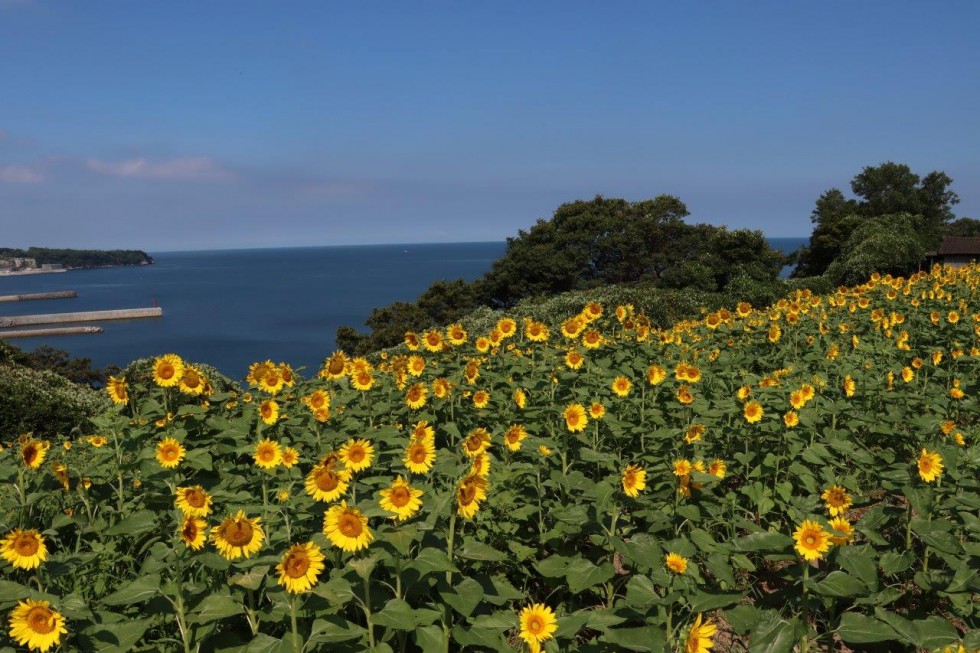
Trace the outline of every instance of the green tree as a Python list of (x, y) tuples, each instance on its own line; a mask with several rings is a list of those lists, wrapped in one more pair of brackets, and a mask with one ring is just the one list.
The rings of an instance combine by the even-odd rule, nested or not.
[(841, 253), (844, 245), (856, 228), (869, 218), (886, 215), (908, 214), (918, 217), (918, 237), (926, 249), (937, 246), (946, 224), (954, 217), (951, 207), (959, 202), (959, 197), (949, 188), (953, 180), (943, 172), (933, 171), (922, 177), (914, 173), (908, 165), (886, 162), (876, 166), (865, 167), (851, 182), (851, 189), (857, 199), (847, 199), (839, 189), (830, 189), (821, 195), (811, 216), (814, 228), (809, 245), (801, 251), (794, 277), (821, 275)]
[(827, 269), (825, 275), (835, 285), (856, 285), (864, 282), (875, 272), (906, 276), (917, 269), (926, 250), (921, 237), (923, 216), (905, 213), (883, 215), (865, 219), (855, 228), (842, 248), (841, 253)]
[(948, 224), (945, 229), (944, 236), (955, 237), (980, 237), (980, 220), (966, 217), (962, 217)]

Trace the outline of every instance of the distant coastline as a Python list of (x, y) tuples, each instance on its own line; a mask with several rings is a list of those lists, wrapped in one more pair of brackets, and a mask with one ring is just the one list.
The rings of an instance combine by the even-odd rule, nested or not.
[(30, 268), (32, 269), (14, 270), (0, 270), (0, 276), (20, 276), (25, 275), (48, 274), (63, 273), (69, 271), (68, 269), (50, 269)]
[(38, 274), (65, 271), (75, 269), (87, 269), (125, 266), (148, 265), (153, 263), (154, 259), (143, 250), (87, 250), (32, 247), (26, 249), (10, 248), (0, 248), (0, 274), (10, 275)]

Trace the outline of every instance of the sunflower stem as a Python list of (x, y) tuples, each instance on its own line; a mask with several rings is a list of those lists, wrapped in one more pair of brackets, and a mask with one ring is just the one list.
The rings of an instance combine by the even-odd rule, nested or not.
[(301, 653), (302, 649), (301, 641), (298, 630), (296, 605), (297, 595), (292, 595), (290, 599), (290, 612), (293, 647), (294, 653)]
[[(447, 556), (450, 563), (452, 565), (453, 557), (455, 531), (457, 512), (453, 511), (450, 518), (447, 536)], [(446, 582), (451, 584), (452, 573), (451, 571), (446, 571)]]
[(808, 611), (808, 596), (809, 592), (808, 585), (810, 567), (807, 561), (803, 559), (802, 563), (803, 567), (803, 576), (802, 593), (803, 597), (802, 608), (802, 618), (804, 629), (804, 635), (802, 636), (800, 649), (801, 653), (806, 653), (808, 649), (809, 618)]
[(364, 609), (366, 620), (366, 627), (368, 631), (370, 648), (374, 648), (375, 644), (375, 637), (373, 629), (372, 616), (370, 600), (370, 589), (368, 577), (363, 577), (364, 600), (363, 609)]

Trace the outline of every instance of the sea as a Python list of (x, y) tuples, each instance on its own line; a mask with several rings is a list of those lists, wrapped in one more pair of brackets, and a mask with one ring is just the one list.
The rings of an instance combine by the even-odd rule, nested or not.
[[(506, 249), (505, 242), (345, 246), (169, 252), (150, 252), (156, 263), (144, 266), (73, 270), (62, 273), (0, 277), (0, 296), (75, 289), (78, 297), (71, 299), (0, 303), (0, 316), (162, 306), (163, 318), (101, 322), (102, 334), (61, 336), (10, 340), (12, 344), (30, 351), (43, 344), (66, 350), (74, 357), (89, 358), (94, 366), (126, 365), (133, 360), (173, 352), (190, 361), (207, 362), (232, 378), (243, 379), (251, 362), (269, 359), (290, 364), (308, 378), (335, 348), (334, 336), (338, 326), (349, 325), (361, 330), (372, 309), (398, 301), (413, 302), (434, 280), (463, 278), (471, 281), (481, 276)], [(806, 243), (808, 238), (769, 238), (771, 246), (787, 253)]]

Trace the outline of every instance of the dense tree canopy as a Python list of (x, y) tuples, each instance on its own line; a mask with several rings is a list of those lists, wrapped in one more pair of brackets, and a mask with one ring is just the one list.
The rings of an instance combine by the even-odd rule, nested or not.
[(815, 224), (809, 246), (801, 251), (794, 277), (821, 275), (840, 254), (854, 230), (871, 217), (906, 214), (917, 217), (916, 232), (925, 249), (933, 248), (938, 244), (947, 223), (954, 218), (952, 207), (959, 202), (958, 195), (949, 189), (952, 179), (943, 172), (933, 171), (922, 177), (914, 173), (908, 165), (886, 162), (877, 166), (866, 167), (851, 181), (851, 189), (856, 198), (849, 199), (837, 188), (824, 192), (817, 201), (810, 220)]
[(372, 333), (364, 335), (347, 326), (337, 331), (337, 346), (360, 354), (399, 343), (406, 332), (452, 323), (479, 306), (507, 308), (526, 298), (549, 296), (568, 291), (588, 289), (613, 284), (650, 283), (663, 288), (687, 288), (708, 292), (723, 292), (734, 286), (755, 297), (765, 293), (787, 259), (771, 248), (761, 232), (685, 223), (688, 211), (684, 203), (674, 196), (662, 195), (652, 199), (635, 202), (598, 196), (589, 201), (576, 201), (561, 205), (550, 220), (539, 219), (531, 228), (508, 239), (506, 252), (480, 280), (470, 284), (461, 280), (436, 282), (414, 304), (399, 302), (373, 311), (366, 322)]
[(963, 217), (948, 223), (943, 236), (958, 237), (980, 237), (980, 220)]

